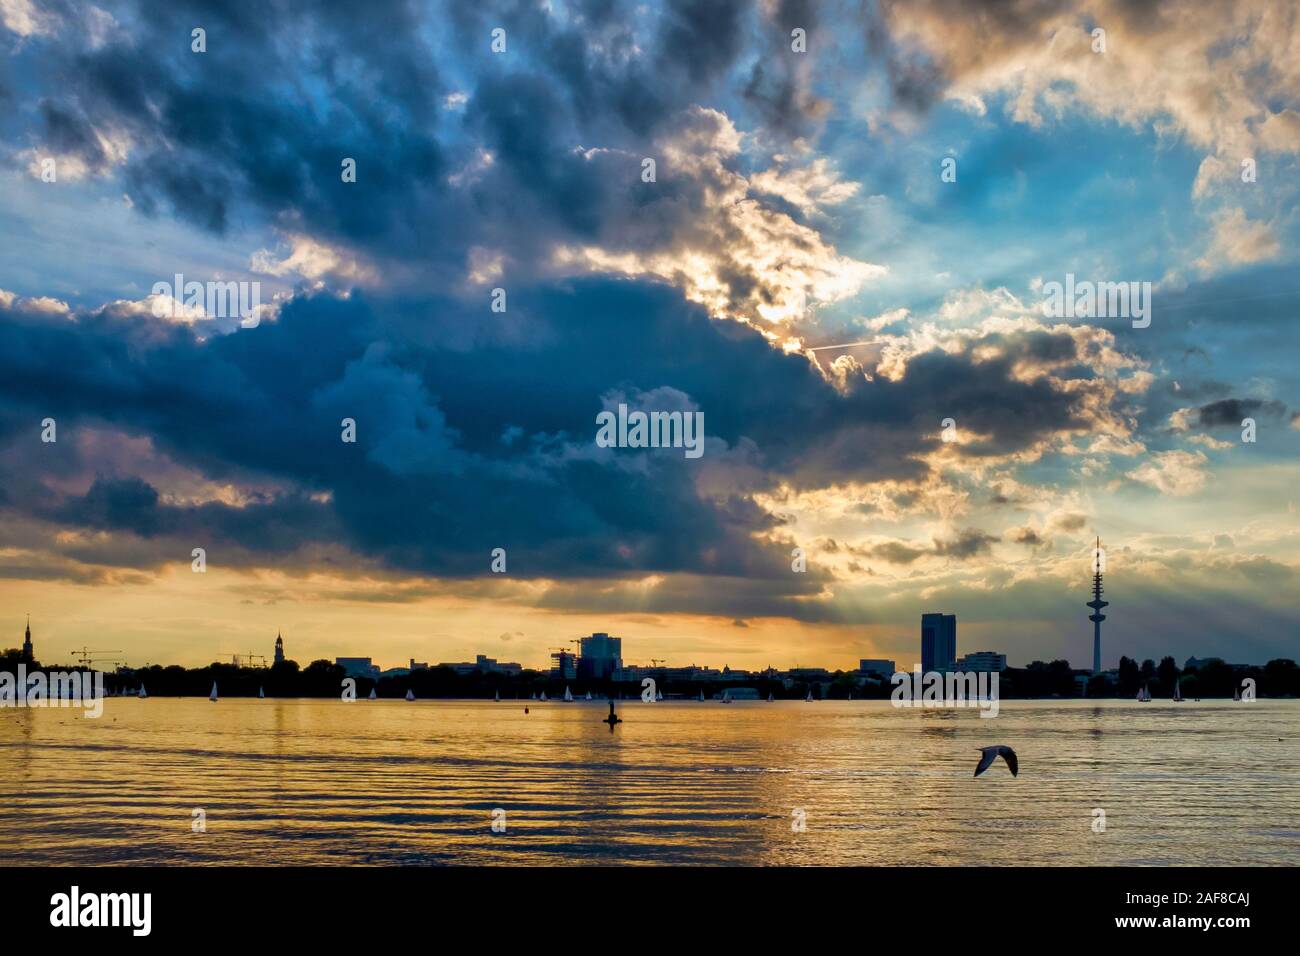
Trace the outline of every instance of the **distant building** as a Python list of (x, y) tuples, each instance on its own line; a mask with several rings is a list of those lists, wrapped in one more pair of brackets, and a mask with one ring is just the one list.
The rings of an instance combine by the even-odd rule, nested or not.
[(30, 627), (30, 617), (28, 614), (24, 640), (21, 651), (21, 661), (25, 663), (30, 663), (34, 662), (34, 652)]
[(969, 672), (1003, 672), (1006, 668), (1006, 655), (990, 651), (979, 651), (966, 654), (957, 660), (955, 670)]
[[(473, 662), (440, 663), (438, 667), (448, 667), (461, 676), (466, 676), (475, 672), (503, 674), (509, 676), (517, 676), (522, 673), (522, 665), (514, 662), (499, 662), (495, 659), (479, 654)], [(416, 663), (412, 660), (412, 670), (418, 669)]]
[(580, 652), (577, 671), (579, 678), (603, 680), (611, 678), (615, 672), (622, 669), (621, 648), (621, 638), (613, 637), (603, 632), (597, 632), (580, 640)]
[(792, 680), (804, 681), (817, 680), (828, 680), (833, 677), (832, 673), (828, 670), (824, 668), (814, 667), (804, 667), (802, 668), (791, 668), (787, 673), (787, 677)]
[(566, 680), (576, 679), (577, 669), (576, 656), (570, 652), (561, 650), (550, 653), (552, 664), (550, 671), (551, 676)]
[(859, 665), (859, 672), (868, 673), (884, 676), (892, 676), (897, 670), (895, 660), (879, 659), (861, 659)]
[(922, 615), (921, 624), (921, 664), (923, 672), (952, 670), (956, 660), (956, 616), (939, 613), (927, 613)]
[(274, 652), (273, 663), (278, 664), (283, 663), (285, 659), (282, 635), (278, 631)]
[(409, 661), (409, 665), (408, 672), (411, 672), (419, 670), (428, 670), (430, 665), (426, 662), (417, 662), (412, 657)]
[(335, 659), (335, 664), (343, 668), (348, 677), (362, 677), (373, 678), (379, 676), (380, 670), (378, 666), (374, 664), (370, 657), (340, 657)]
[(1197, 658), (1193, 656), (1188, 658), (1184, 665), (1184, 670), (1198, 670), (1212, 663), (1225, 664), (1222, 658), (1215, 657), (1203, 658)]

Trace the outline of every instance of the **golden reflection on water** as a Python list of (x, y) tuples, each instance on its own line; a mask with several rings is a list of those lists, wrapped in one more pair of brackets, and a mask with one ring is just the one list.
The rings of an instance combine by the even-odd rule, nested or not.
[[(1000, 716), (894, 709), (886, 702), (622, 702), (616, 730), (604, 725), (605, 702), (224, 700), (110, 698), (97, 721), (74, 709), (0, 709), (0, 850), (6, 863), (358, 864), (363, 863), (548, 864), (593, 863), (1051, 865), (1300, 863), (1300, 701), (1161, 703), (1065, 701), (1003, 702)], [(1021, 775), (1014, 779), (1001, 762), (976, 780), (977, 747), (1007, 743), (1020, 754)], [(491, 832), (493, 809), (506, 810), (506, 833)], [(1106, 832), (1093, 833), (1094, 807), (1105, 810)], [(195, 808), (206, 814), (206, 832), (191, 831)], [(805, 813), (806, 831), (792, 832), (795, 809)]]

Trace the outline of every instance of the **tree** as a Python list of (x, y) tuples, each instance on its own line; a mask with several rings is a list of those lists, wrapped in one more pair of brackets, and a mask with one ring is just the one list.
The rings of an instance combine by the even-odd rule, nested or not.
[(1180, 674), (1180, 670), (1172, 656), (1166, 656), (1161, 661), (1156, 671), (1157, 676), (1162, 689), (1171, 693), (1175, 682)]
[(1140, 685), (1140, 675), (1138, 665), (1136, 661), (1127, 657), (1121, 657), (1119, 662), (1117, 691), (1120, 696), (1125, 697), (1135, 696)]

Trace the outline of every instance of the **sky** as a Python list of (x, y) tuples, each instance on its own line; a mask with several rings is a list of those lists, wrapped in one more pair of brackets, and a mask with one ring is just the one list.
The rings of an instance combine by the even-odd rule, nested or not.
[[(1062, 658), (1090, 667), (1089, 591), (1097, 537), (1106, 553), (1104, 660), (1218, 655), (1236, 663), (1297, 656), (1300, 275), (1296, 271), (1300, 137), (1300, 8), (1283, 2), (700, 2), (170, 3), (0, 1), (0, 621), (14, 647), (30, 612), (38, 657), (52, 663), (87, 645), (128, 662), (199, 665), (245, 652), (269, 654), (278, 631), (294, 660), (368, 655), (384, 666), (490, 657), (543, 667), (550, 651), (594, 630), (621, 636), (627, 662), (849, 669), (866, 656), (916, 662), (922, 612), (956, 613), (959, 651), (1000, 650), (1013, 665)], [(619, 409), (702, 415), (703, 453), (597, 442), (599, 414)], [(1114, 283), (1150, 306), (1143, 319), (1117, 306), (1051, 312), (1049, 290), (1067, 283)], [(248, 283), (261, 305), (235, 315), (172, 290), (177, 273), (190, 283)]]

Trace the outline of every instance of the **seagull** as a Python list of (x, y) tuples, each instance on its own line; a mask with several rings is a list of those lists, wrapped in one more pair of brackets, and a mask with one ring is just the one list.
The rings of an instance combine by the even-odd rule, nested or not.
[(995, 745), (977, 749), (979, 749), (983, 755), (973, 775), (977, 777), (987, 770), (999, 756), (1003, 758), (1013, 775), (1018, 775), (1018, 761), (1016, 753), (1009, 747), (1005, 745)]

